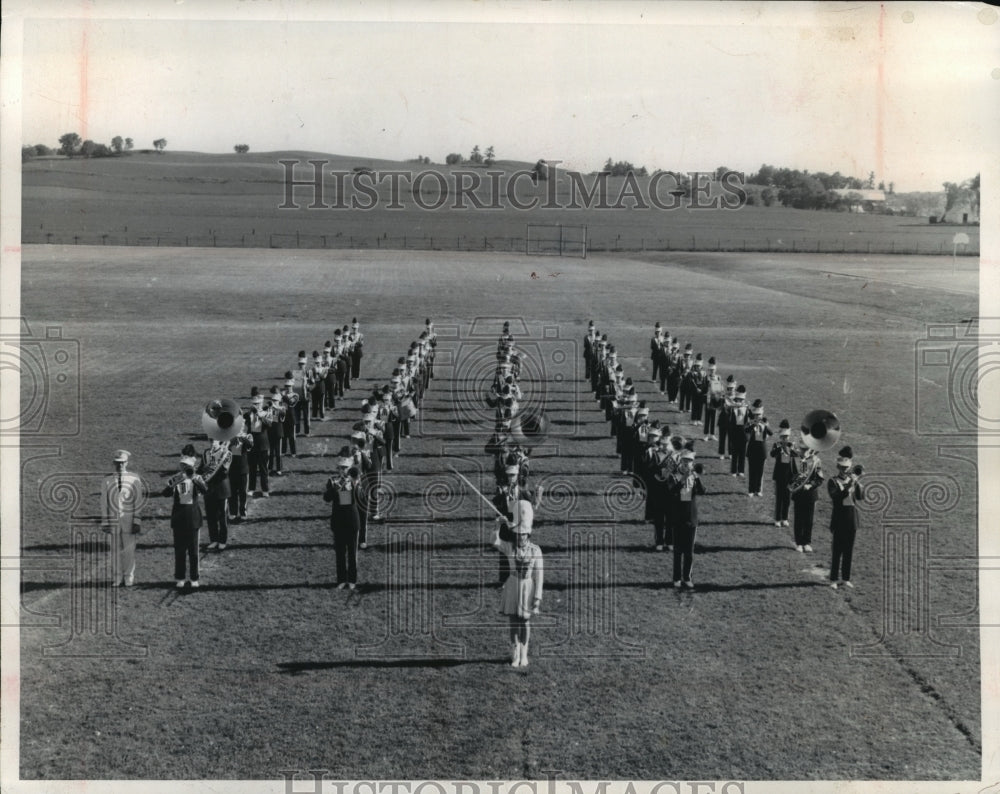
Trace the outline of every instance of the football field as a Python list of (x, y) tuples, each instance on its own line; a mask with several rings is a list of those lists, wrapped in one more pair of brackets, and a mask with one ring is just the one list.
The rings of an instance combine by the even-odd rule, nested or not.
[[(921, 353), (935, 339), (959, 347), (978, 311), (978, 263), (974, 259), (695, 253), (570, 258), (428, 252), (26, 246), (22, 254), (22, 311), (42, 362), (29, 378), (22, 369), (22, 400), (39, 428), (21, 439), (21, 541), (23, 593), (20, 663), (20, 773), (26, 779), (281, 779), (284, 770), (324, 769), (332, 779), (574, 779), (979, 780), (982, 748), (978, 611), (976, 437), (965, 421), (969, 374)], [(772, 428), (821, 407), (837, 414), (870, 490), (856, 544), (853, 592), (828, 588), (830, 502), (824, 489), (817, 507), (812, 554), (796, 553), (790, 529), (774, 527), (770, 459), (765, 469), (764, 499), (748, 499), (745, 485), (650, 380), (649, 340), (655, 321), (762, 399)], [(256, 499), (223, 554), (204, 553), (201, 590), (175, 591), (169, 499), (157, 496), (186, 443), (206, 447), (199, 416), (209, 399), (228, 396), (247, 406), (252, 385), (265, 391), (356, 316), (366, 339), (359, 380), (272, 480), (271, 499)], [(492, 496), (492, 463), (482, 449), (492, 430), (492, 412), (484, 407), (500, 326), (506, 319), (526, 360), (523, 384), (549, 419), (549, 435), (533, 454), (532, 483), (546, 486), (533, 534), (545, 556), (545, 598), (533, 630), (531, 666), (511, 669), (488, 510), (450, 466)], [(608, 336), (653, 417), (694, 442), (705, 471), (691, 593), (669, 589), (671, 555), (654, 551), (639, 489), (622, 474), (608, 425), (584, 378), (582, 341), (590, 319)], [(385, 383), (427, 318), (440, 334), (434, 378), (393, 471), (384, 475), (384, 520), (371, 525), (356, 592), (337, 590), (325, 483), (370, 391)], [(93, 521), (113, 451), (123, 447), (150, 488), (133, 589), (107, 587), (106, 540)], [(35, 394), (56, 373), (62, 378), (45, 401)], [(822, 453), (826, 474), (833, 474), (836, 448)]]

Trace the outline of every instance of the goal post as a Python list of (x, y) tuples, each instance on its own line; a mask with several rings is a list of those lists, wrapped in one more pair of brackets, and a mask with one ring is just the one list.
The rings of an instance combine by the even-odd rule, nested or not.
[(528, 223), (526, 228), (525, 245), (525, 254), (532, 255), (568, 256), (586, 259), (587, 249), (587, 225), (546, 224)]

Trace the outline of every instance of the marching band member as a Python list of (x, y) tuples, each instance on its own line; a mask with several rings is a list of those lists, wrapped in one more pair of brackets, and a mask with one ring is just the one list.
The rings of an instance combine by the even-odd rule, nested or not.
[(357, 550), (360, 525), (358, 492), (360, 488), (360, 472), (354, 465), (354, 460), (349, 447), (345, 446), (340, 451), (337, 463), (337, 471), (327, 481), (323, 500), (331, 504), (331, 512), (330, 525), (334, 538), (337, 572), (337, 589), (342, 589), (346, 586), (354, 591), (357, 581)]
[(363, 334), (360, 332), (358, 320), (355, 316), (352, 320), (350, 361), (351, 359), (351, 376), (354, 380), (360, 377), (360, 366), (363, 353)]
[(667, 382), (670, 366), (670, 354), (672, 339), (669, 332), (664, 331), (657, 349), (655, 352), (658, 360), (659, 382), (658, 386), (661, 395), (667, 395)]
[(717, 373), (717, 366), (715, 357), (710, 357), (708, 361), (708, 368), (700, 388), (700, 398), (704, 407), (703, 441), (718, 440), (716, 433), (716, 420), (718, 411), (724, 407), (724, 388), (720, 377)]
[(762, 497), (762, 482), (764, 466), (766, 455), (765, 447), (767, 437), (773, 434), (763, 414), (763, 406), (761, 400), (756, 400), (753, 408), (751, 417), (745, 429), (746, 443), (746, 454), (749, 472), (748, 485), (748, 497)]
[(683, 438), (675, 435), (669, 438), (668, 443), (663, 445), (666, 450), (665, 460), (661, 465), (661, 477), (666, 485), (663, 495), (664, 524), (663, 539), (668, 550), (676, 546), (677, 539), (678, 503), (678, 492), (677, 487), (679, 480), (680, 463), (687, 446)]
[[(296, 436), (296, 426), (295, 407), (299, 399), (294, 390), (295, 381), (289, 377), (284, 382), (281, 395), (284, 406), (284, 415), (280, 449), (282, 454), (288, 454), (293, 458), (297, 457)], [(291, 372), (286, 374), (290, 376)]]
[(671, 347), (668, 357), (668, 371), (666, 384), (668, 400), (670, 404), (677, 404), (681, 380), (683, 375), (682, 360), (679, 347), (679, 341), (675, 339), (671, 342)]
[[(228, 441), (228, 447), (231, 457), (228, 474), (230, 485), (229, 510), (229, 518), (234, 521), (241, 521), (247, 519), (247, 507), (249, 460), (249, 454), (253, 444), (253, 436), (245, 432)], [(249, 422), (249, 412), (244, 415), (244, 422)]]
[(856, 502), (864, 500), (864, 490), (859, 481), (862, 471), (860, 466), (853, 466), (853, 452), (850, 446), (845, 446), (839, 451), (836, 463), (838, 471), (836, 476), (828, 481), (828, 491), (832, 501), (831, 525), (832, 541), (832, 559), (830, 573), (831, 587), (837, 589), (841, 585), (852, 589), (851, 574), (853, 551), (858, 524), (858, 520), (855, 506)]
[(334, 331), (334, 342), (331, 356), (333, 361), (335, 390), (335, 397), (344, 397), (345, 391), (345, 387), (349, 389), (349, 364), (347, 359), (345, 343), (341, 330), (339, 328)]
[(333, 347), (332, 342), (326, 341), (324, 348), (322, 362), (322, 366), (325, 373), (324, 378), (325, 409), (332, 411), (336, 408), (336, 376)]
[(793, 477), (793, 471), (794, 449), (790, 438), (791, 434), (790, 424), (787, 419), (782, 419), (779, 426), (778, 439), (772, 446), (770, 455), (775, 460), (772, 475), (775, 491), (775, 527), (789, 526), (788, 515), (791, 498), (789, 487)]
[(112, 587), (118, 587), (123, 584), (127, 587), (133, 586), (135, 570), (135, 551), (141, 528), (140, 510), (145, 498), (144, 486), (139, 476), (126, 470), (131, 455), (127, 450), (119, 449), (114, 453), (113, 462), (115, 473), (104, 479), (101, 494), (101, 525), (104, 532), (110, 535)]
[[(508, 522), (514, 521), (514, 516), (517, 504), (522, 500), (526, 500), (536, 509), (540, 503), (543, 488), (539, 486), (538, 490), (533, 491), (523, 486), (520, 480), (521, 469), (516, 461), (505, 466), (503, 480), (497, 482), (497, 492), (492, 501), (495, 508), (507, 518)], [(505, 557), (501, 557), (499, 564), (499, 576), (501, 585), (509, 572), (508, 561)], [(514, 540), (508, 525), (500, 524), (501, 540), (510, 541)]]
[[(270, 413), (263, 410), (263, 395), (255, 393), (252, 398), (246, 429), (252, 435), (253, 443), (248, 455), (249, 473), (249, 493), (255, 497), (259, 495), (265, 498), (269, 498), (268, 462), (270, 449), (268, 433), (268, 429), (272, 421)], [(256, 490), (258, 475), (260, 479), (260, 491)], [(258, 387), (253, 387), (252, 392), (256, 392)]]
[(797, 552), (812, 552), (811, 542), (815, 505), (818, 498), (818, 488), (824, 479), (821, 461), (818, 454), (800, 441), (793, 460), (793, 472), (795, 476), (789, 488), (794, 509), (793, 533)]
[[(518, 501), (514, 507), (512, 518), (507, 521), (500, 519), (494, 537), (493, 544), (504, 556), (508, 562), (509, 573), (504, 582), (501, 599), (501, 612), (508, 615), (510, 620), (510, 640), (512, 644), (512, 667), (523, 667), (528, 665), (528, 650), (530, 638), (530, 617), (539, 613), (543, 591), (543, 559), (541, 549), (531, 541), (534, 511), (531, 503), (523, 499)], [(506, 540), (501, 537), (502, 528), (505, 524), (516, 540)]]
[(584, 338), (583, 349), (583, 353), (585, 364), (585, 370), (584, 379), (589, 380), (591, 377), (595, 347), (597, 340), (597, 334), (593, 319), (589, 320), (587, 332)]
[(622, 442), (622, 468), (625, 473), (635, 473), (639, 470), (640, 454), (645, 447), (649, 424), (649, 410), (644, 401), (639, 402), (632, 421), (624, 430)]
[(735, 404), (736, 385), (733, 374), (726, 377), (725, 390), (722, 404), (719, 408), (718, 423), (718, 448), (717, 453), (720, 460), (728, 459), (730, 456), (727, 451), (729, 413)]
[(731, 474), (735, 477), (745, 477), (744, 471), (746, 460), (746, 436), (745, 429), (748, 412), (745, 402), (746, 392), (745, 386), (741, 385), (736, 388), (733, 398), (733, 405), (728, 414), (726, 435), (727, 434), (731, 459)]
[(663, 512), (664, 514), (662, 481), (659, 476), (662, 465), (666, 458), (665, 452), (660, 448), (660, 440), (662, 436), (662, 429), (656, 424), (651, 424), (648, 430), (646, 447), (642, 455), (642, 478), (645, 486), (646, 498), (646, 506), (644, 518), (653, 524), (654, 530), (654, 548), (658, 551), (662, 551), (664, 543), (663, 535), (664, 531)]
[(387, 383), (378, 393), (378, 419), (383, 425), (385, 470), (393, 471), (393, 459), (394, 445), (398, 445), (398, 407), (394, 404), (391, 387)]
[(428, 358), (428, 376), (431, 380), (434, 376), (434, 371), (433, 366), (436, 353), (437, 340), (437, 336), (433, 323), (430, 318), (426, 318), (425, 325), (430, 352)]
[(209, 550), (225, 550), (228, 538), (227, 501), (231, 495), (231, 488), (229, 478), (229, 470), (233, 457), (227, 445), (214, 438), (210, 447), (203, 452), (202, 459), (197, 472), (206, 486), (204, 497), (205, 511), (209, 532)]
[(678, 363), (679, 385), (679, 400), (678, 409), (683, 413), (687, 412), (691, 407), (692, 398), (690, 380), (688, 375), (692, 367), (693, 349), (692, 343), (687, 343), (683, 353)]
[(375, 493), (378, 487), (377, 479), (379, 475), (368, 434), (360, 430), (353, 430), (351, 436), (351, 443), (352, 467), (359, 472), (358, 497), (358, 510), (359, 524), (358, 545), (360, 549), (367, 549), (367, 533), (368, 519), (374, 512), (373, 507)]
[(695, 537), (698, 525), (697, 497), (705, 493), (700, 477), (702, 470), (700, 464), (695, 464), (695, 452), (687, 448), (683, 451), (674, 482), (676, 512), (674, 530), (673, 587), (695, 588), (691, 575)]
[(650, 342), (651, 374), (651, 381), (655, 382), (659, 380), (660, 370), (660, 354), (662, 342), (662, 330), (660, 322), (656, 321), (654, 328), (654, 332)]
[(349, 327), (345, 324), (342, 329), (338, 329), (342, 343), (341, 354), (345, 365), (344, 373), (343, 384), (345, 390), (351, 390), (351, 358), (352, 346), (349, 337)]
[(292, 377), (295, 381), (295, 393), (300, 397), (295, 407), (295, 433), (310, 436), (310, 407), (309, 403), (313, 386), (310, 372), (307, 367), (307, 360), (305, 350), (299, 350), (297, 369)]
[(180, 468), (181, 476), (176, 483), (167, 485), (162, 492), (163, 496), (173, 496), (171, 519), (175, 556), (175, 572), (176, 588), (182, 588), (187, 585), (193, 588), (199, 587), (199, 533), (202, 522), (202, 514), (198, 501), (198, 494), (206, 492), (206, 486), (202, 479), (194, 474), (198, 459), (192, 456), (182, 456), (180, 460)]
[(319, 352), (315, 350), (313, 352), (313, 366), (311, 372), (311, 381), (313, 385), (310, 397), (312, 408), (312, 419), (315, 421), (326, 421), (324, 408), (325, 400), (325, 380), (327, 371), (322, 362), (322, 358)]
[(691, 405), (691, 424), (696, 425), (702, 425), (702, 414), (707, 402), (707, 382), (705, 374), (702, 369), (702, 354), (698, 353), (688, 376), (689, 389)]
[(269, 473), (278, 476), (283, 476), (281, 458), (281, 453), (284, 431), (284, 424), (286, 412), (285, 402), (277, 386), (271, 387), (270, 404), (267, 409), (273, 422), (267, 427), (269, 446), (268, 467)]

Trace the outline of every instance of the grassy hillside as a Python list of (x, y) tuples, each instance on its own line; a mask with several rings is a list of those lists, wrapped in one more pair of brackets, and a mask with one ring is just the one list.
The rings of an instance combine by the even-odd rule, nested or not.
[[(515, 181), (515, 200), (535, 207), (519, 210), (505, 194), (507, 182), (531, 164), (498, 160), (493, 169), (505, 173), (492, 184), (484, 169), (408, 163), (299, 151), (238, 154), (169, 152), (96, 159), (43, 158), (23, 164), (22, 236), (25, 243), (53, 243), (373, 248), (411, 248), (523, 250), (528, 224), (584, 225), (592, 250), (739, 250), (882, 253), (951, 253), (955, 226), (931, 226), (923, 219), (747, 206), (737, 210), (691, 208), (689, 200), (670, 197), (671, 180), (660, 181), (656, 195), (662, 204), (675, 200), (681, 207), (662, 210), (651, 204), (652, 178), (637, 178), (631, 187), (623, 177), (608, 177), (603, 207), (596, 196), (588, 203), (579, 191), (582, 178), (585, 191), (593, 188), (593, 177), (559, 173), (559, 178), (534, 184), (524, 176)], [(329, 208), (338, 201), (338, 182), (330, 171), (352, 173), (358, 168), (416, 173), (434, 170), (446, 184), (444, 195), (437, 177), (428, 177), (416, 186), (407, 178), (400, 179), (395, 197), (388, 177), (378, 182), (367, 196), (351, 192), (372, 209)], [(299, 160), (293, 179), (308, 182), (314, 178), (308, 160), (325, 160), (321, 208), (310, 208), (316, 196), (312, 185), (295, 187), (288, 202), (284, 160)], [(978, 227), (962, 227), (970, 236), (969, 254), (979, 252)], [(483, 183), (461, 195), (461, 187), (471, 182), (470, 172), (480, 175)], [(644, 207), (626, 195), (630, 186), (648, 206)], [(716, 182), (705, 201), (723, 197)]]

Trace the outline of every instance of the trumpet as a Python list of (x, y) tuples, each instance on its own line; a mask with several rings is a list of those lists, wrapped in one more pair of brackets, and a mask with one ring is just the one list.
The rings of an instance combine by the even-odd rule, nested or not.
[(291, 394), (283, 394), (282, 396), (289, 408), (294, 408), (300, 399), (299, 395), (293, 391)]

